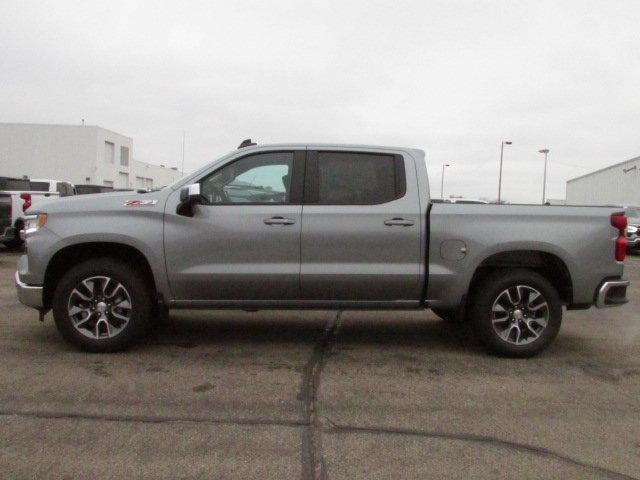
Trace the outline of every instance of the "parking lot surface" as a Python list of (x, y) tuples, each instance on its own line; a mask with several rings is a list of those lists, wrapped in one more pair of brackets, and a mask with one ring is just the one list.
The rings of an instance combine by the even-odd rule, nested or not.
[(550, 349), (534, 359), (518, 360), (489, 357), (475, 341), (468, 327), (443, 322), (429, 312), (286, 312), (174, 311), (169, 324), (126, 353), (94, 354), (80, 353), (62, 341), (49, 314), (41, 325), (35, 311), (18, 304), (12, 281), (18, 254), (0, 250), (0, 475), (4, 478), (197, 478), (324, 479), (561, 478), (640, 479), (640, 257), (627, 258), (627, 275), (632, 281), (629, 304), (619, 308), (566, 313), (560, 335)]

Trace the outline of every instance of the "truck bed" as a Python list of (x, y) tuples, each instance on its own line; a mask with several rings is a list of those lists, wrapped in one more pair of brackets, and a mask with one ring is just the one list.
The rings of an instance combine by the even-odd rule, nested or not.
[(549, 206), (531, 205), (455, 204), (438, 203), (431, 206), (429, 213), (428, 278), (426, 301), (429, 305), (443, 308), (452, 307), (460, 303), (468, 289), (476, 270), (485, 262), (494, 262), (508, 261), (510, 255), (516, 258), (524, 252), (538, 252), (561, 261), (560, 266), (571, 272), (571, 292), (569, 305), (593, 304), (594, 292), (603, 278), (622, 276), (623, 262), (613, 262), (617, 232), (610, 224), (611, 215), (622, 210), (618, 207)]

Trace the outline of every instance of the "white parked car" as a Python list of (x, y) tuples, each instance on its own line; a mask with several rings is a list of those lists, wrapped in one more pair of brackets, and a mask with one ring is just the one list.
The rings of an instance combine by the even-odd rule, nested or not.
[(75, 188), (71, 183), (58, 180), (0, 177), (0, 242), (11, 249), (20, 246), (22, 242), (20, 232), (24, 226), (25, 220), (24, 216), (29, 208), (36, 206), (43, 201), (75, 194)]
[(72, 183), (64, 181), (50, 179), (32, 178), (31, 177), (30, 182), (33, 190), (42, 191), (47, 191), (51, 193), (56, 192), (58, 193), (60, 197), (75, 195), (77, 194), (75, 186)]
[(628, 219), (628, 226), (626, 232), (627, 241), (628, 249), (637, 251), (640, 247), (640, 207), (626, 207), (626, 215)]

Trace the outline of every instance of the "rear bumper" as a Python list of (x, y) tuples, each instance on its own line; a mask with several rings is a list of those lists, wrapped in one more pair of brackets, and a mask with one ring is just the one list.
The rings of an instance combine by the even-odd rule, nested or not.
[(19, 272), (16, 271), (15, 278), (18, 300), (23, 304), (32, 308), (41, 309), (43, 308), (43, 286), (36, 286), (28, 285), (20, 281)]
[(601, 285), (597, 291), (596, 300), (596, 308), (607, 308), (622, 305), (628, 302), (626, 293), (630, 283), (628, 280), (606, 280)]
[(627, 238), (627, 244), (628, 248), (640, 248), (640, 237), (637, 237), (633, 238)]

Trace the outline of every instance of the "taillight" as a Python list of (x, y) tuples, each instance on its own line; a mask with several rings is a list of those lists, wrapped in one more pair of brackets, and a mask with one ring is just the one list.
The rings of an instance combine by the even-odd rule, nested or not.
[(20, 193), (20, 198), (25, 201), (24, 202), (22, 207), (22, 211), (25, 212), (31, 205), (31, 198), (32, 200), (31, 194), (27, 193), (22, 193), (21, 195)]
[(624, 213), (616, 213), (611, 216), (611, 224), (614, 228), (618, 229), (619, 234), (615, 244), (615, 259), (618, 261), (624, 261), (626, 256), (627, 246), (627, 240), (625, 235), (627, 224), (627, 218)]

